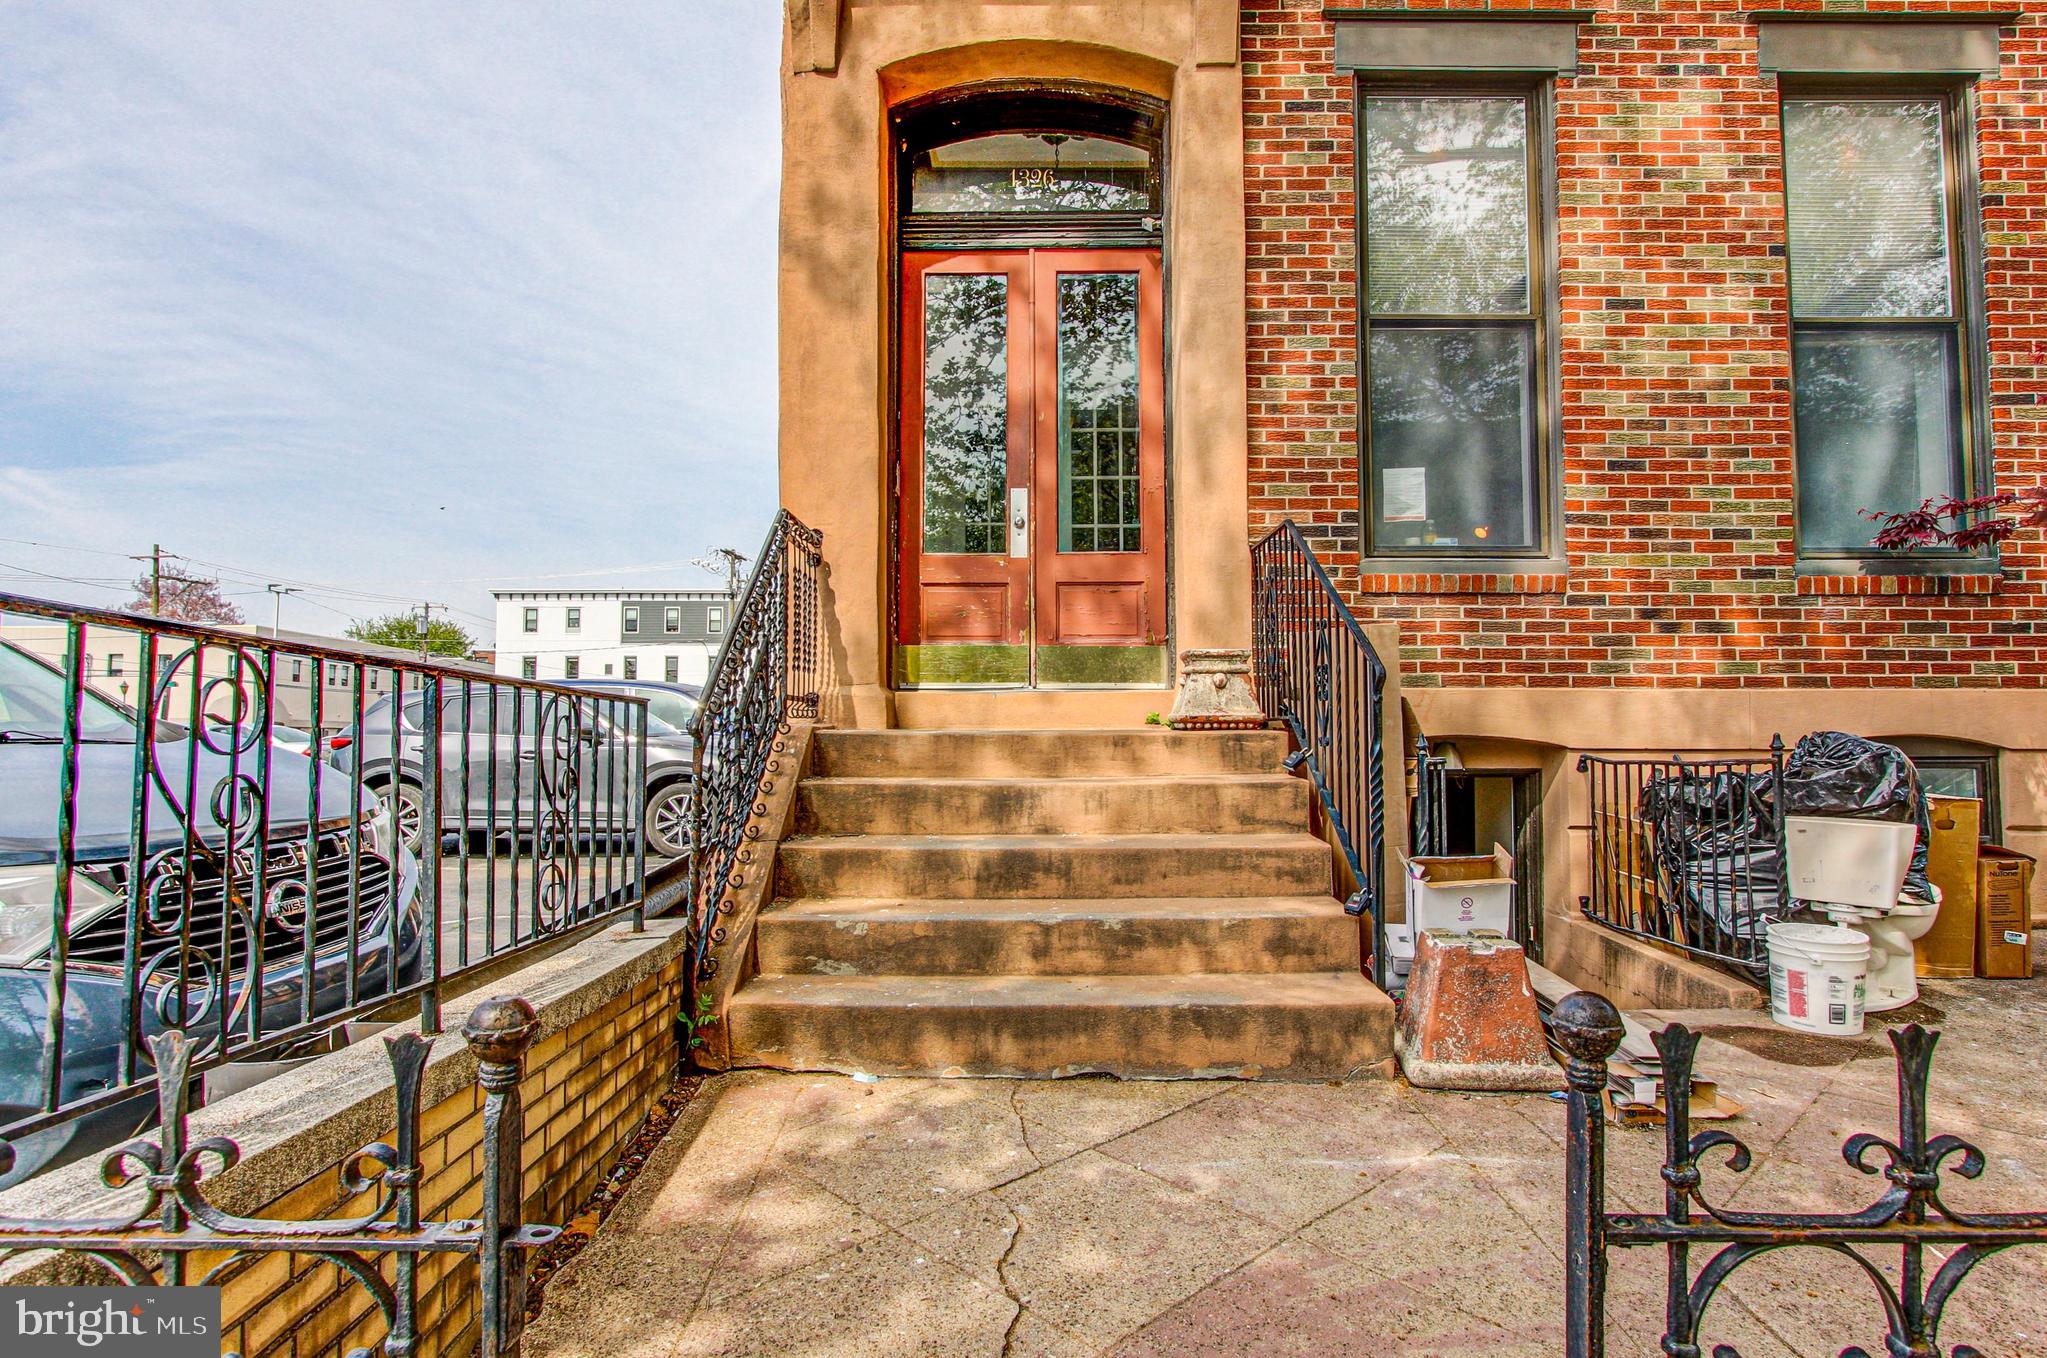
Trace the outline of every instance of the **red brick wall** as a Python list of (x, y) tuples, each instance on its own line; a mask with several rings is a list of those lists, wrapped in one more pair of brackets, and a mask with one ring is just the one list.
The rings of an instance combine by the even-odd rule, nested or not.
[[(1243, 13), (1248, 259), (1251, 530), (1254, 539), (1289, 516), (1300, 523), (1365, 620), (1400, 623), (1407, 682), (1421, 685), (1612, 686), (2039, 686), (2047, 676), (2040, 618), (2047, 554), (2037, 532), (2006, 548), (2002, 581), (1798, 580), (1793, 563), (1788, 308), (1776, 81), (1757, 70), (1755, 32), (1736, 0), (1669, 0), (1601, 11), (1581, 29), (1579, 72), (1556, 83), (1564, 574), (1506, 565), (1498, 576), (1391, 576), (1360, 569), (1352, 82), (1332, 69), (1333, 29), (1321, 0), (1244, 0)], [(2039, 483), (2047, 470), (2047, 18), (2003, 29), (2001, 78), (1977, 85), (1995, 477), (2005, 487)], [(1981, 2), (1883, 6), (1967, 15), (1996, 9)]]

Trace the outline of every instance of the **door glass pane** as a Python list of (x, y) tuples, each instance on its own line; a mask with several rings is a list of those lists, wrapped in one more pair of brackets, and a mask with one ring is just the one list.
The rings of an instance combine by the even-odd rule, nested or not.
[(1437, 97), (1375, 97), (1365, 100), (1368, 292), (1372, 315), (1525, 314), (1529, 305), (1529, 205), (1526, 101), (1519, 97), (1467, 98)]
[(1783, 107), (1791, 287), (1794, 315), (1806, 317), (1945, 316), (1951, 308), (1940, 100), (1788, 100)]
[(1059, 133), (1009, 133), (977, 137), (917, 154), (911, 170), (911, 212), (916, 213), (1019, 213), (1057, 211), (1143, 211), (1151, 208), (1149, 152), (1139, 147), (1101, 138)]
[(923, 458), (923, 552), (930, 554), (999, 554), (1007, 549), (1004, 505), (1007, 453), (1007, 331), (1008, 277), (1003, 274), (931, 274), (925, 274)]
[(1058, 290), (1059, 548), (1063, 552), (1136, 552), (1142, 549), (1139, 507), (1139, 466), (1138, 277), (1135, 273), (1060, 274)]
[(1370, 431), (1375, 545), (1492, 548), (1528, 547), (1535, 541), (1532, 417), (1533, 334), (1527, 327), (1375, 328), (1369, 338)]
[(1955, 359), (1952, 334), (1859, 329), (1794, 332), (1793, 346), (1800, 544), (1807, 549), (1866, 550), (1876, 527), (1861, 511), (1915, 506), (1930, 496), (1959, 494), (1958, 442), (1955, 431)]

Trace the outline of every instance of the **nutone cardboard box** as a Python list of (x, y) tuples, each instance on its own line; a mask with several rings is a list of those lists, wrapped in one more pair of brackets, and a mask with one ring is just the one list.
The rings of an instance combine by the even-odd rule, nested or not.
[(2030, 894), (2035, 862), (2030, 856), (1997, 846), (1982, 845), (1978, 868), (1977, 974), (1984, 977), (2021, 979), (2033, 976), (2030, 930)]
[(1975, 798), (1928, 797), (1931, 832), (1928, 849), (1928, 877), (1942, 897), (1933, 927), (1916, 944), (1916, 968), (1918, 976), (1956, 978), (1976, 975), (1978, 866), (1982, 803)]

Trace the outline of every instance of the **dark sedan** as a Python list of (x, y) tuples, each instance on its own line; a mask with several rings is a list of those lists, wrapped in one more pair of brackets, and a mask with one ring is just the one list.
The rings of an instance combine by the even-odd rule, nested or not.
[[(87, 690), (80, 695), (58, 1104), (64, 1106), (118, 1087), (131, 1044), (138, 1075), (149, 1073), (143, 1038), (179, 1026), (202, 1044), (231, 1049), (301, 1030), (312, 1036), (344, 1008), (413, 985), (419, 976), (421, 932), (417, 866), (368, 796), (357, 801), (343, 778), (323, 780), (315, 812), (307, 759), (275, 743), (264, 788), (261, 730), (208, 724), (197, 737), (180, 727), (160, 730), (139, 777), (133, 714)], [(64, 751), (63, 680), (50, 666), (0, 641), (0, 1127), (36, 1116), (43, 1108)], [(140, 1095), (13, 1141), (15, 1160), (0, 1187), (119, 1140), (147, 1123), (153, 1100)], [(141, 883), (131, 883), (137, 781), (145, 785)]]

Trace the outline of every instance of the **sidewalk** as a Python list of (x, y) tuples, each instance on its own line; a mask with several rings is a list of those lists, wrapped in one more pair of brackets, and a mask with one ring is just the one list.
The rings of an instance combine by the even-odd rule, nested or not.
[[(712, 1355), (897, 1358), (1391, 1354), (1553, 1358), (1561, 1352), (1563, 1106), (1543, 1096), (1437, 1094), (1382, 1080), (1323, 1085), (1165, 1082), (880, 1081), (746, 1072), (711, 1080), (589, 1248), (551, 1282), (527, 1351), (536, 1358), (708, 1358)], [(1860, 1043), (1798, 1039), (1757, 1015), (1683, 1015), (1718, 1034), (1702, 1044), (1700, 1066), (1748, 1109), (1725, 1127), (1750, 1143), (1758, 1164), (1742, 1177), (1707, 1168), (1723, 1199), (1738, 1206), (1838, 1211), (1874, 1199), (1882, 1185), (1843, 1164), (1838, 1145), (1855, 1130), (1896, 1135), (1889, 1045), (1875, 1025)], [(2047, 1027), (2047, 982), (1928, 985), (1944, 1036), (1935, 1064), (1932, 1128), (1974, 1139), (1989, 1162), (1978, 1182), (1949, 1178), (1954, 1206), (2047, 1207), (2047, 1104), (2037, 1080)], [(1711, 1311), (1706, 1345), (1734, 1343), (1744, 1358), (1812, 1358), (1856, 1343), (1881, 1352), (1881, 1312), (1872, 1286), (1847, 1260), (1808, 1249), (1751, 1262)], [(2015, 1250), (1980, 1265), (1952, 1304), (1943, 1337), (2004, 1356), (2047, 1351), (2047, 1250)], [(1662, 1317), (1662, 1255), (1618, 1252), (1609, 1300), (1610, 1353), (1655, 1355)], [(1611, 1131), (1609, 1199), (1636, 1210), (1660, 1206), (1662, 1132)]]

